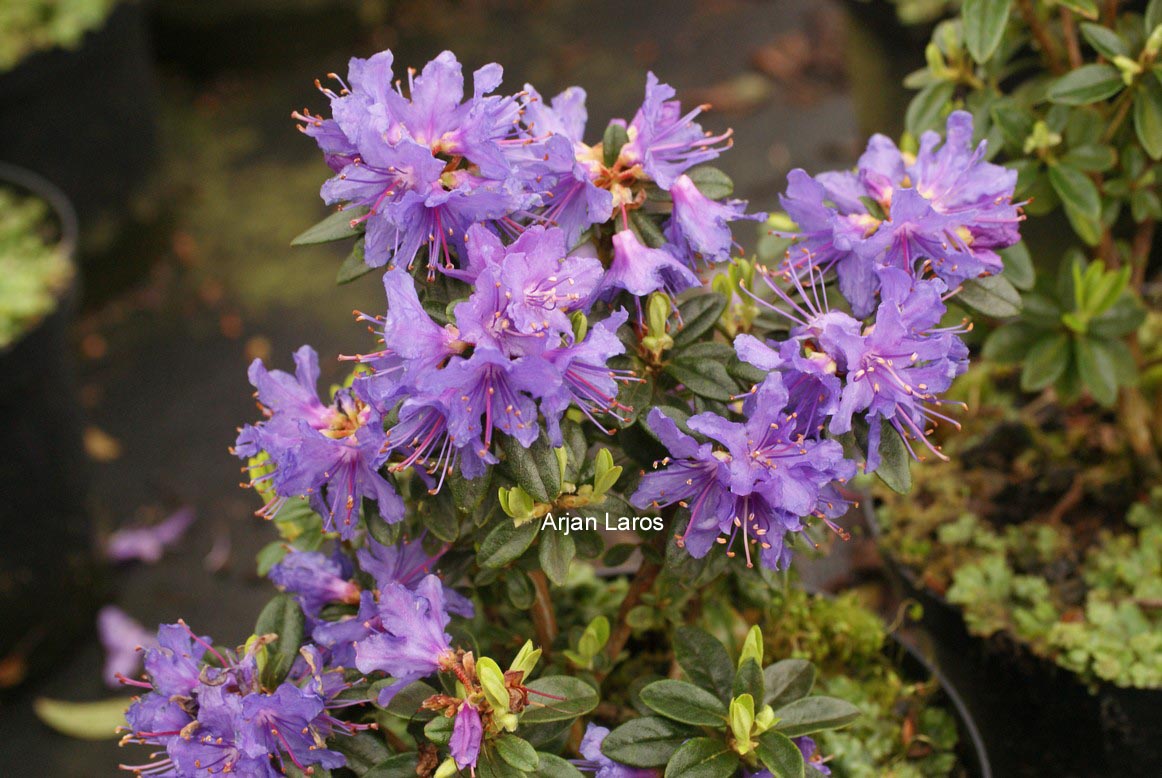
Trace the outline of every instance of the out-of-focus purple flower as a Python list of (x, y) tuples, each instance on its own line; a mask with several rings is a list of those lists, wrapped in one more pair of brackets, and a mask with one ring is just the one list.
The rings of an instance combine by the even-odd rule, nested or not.
[(385, 706), (398, 690), (410, 683), (449, 666), (455, 656), (450, 645), (451, 638), (443, 631), (450, 620), (444, 599), (442, 582), (435, 575), (427, 575), (412, 591), (400, 583), (392, 583), (380, 591), (377, 602), (380, 624), (369, 636), (355, 643), (355, 664), (361, 673), (383, 672), (395, 680), (394, 684), (381, 691), (378, 702)]
[(819, 753), (816, 743), (811, 737), (806, 736), (803, 736), (792, 739), (801, 752), (805, 762), (815, 769), (818, 772), (824, 775), (831, 775), (831, 770), (823, 763), (821, 753)]
[(686, 289), (699, 285), (700, 281), (697, 275), (665, 248), (650, 248), (641, 243), (631, 230), (626, 229), (616, 233), (613, 237), (614, 257), (601, 284), (600, 293), (607, 295), (618, 289), (623, 289), (640, 298), (660, 289), (674, 296)]
[(165, 550), (179, 542), (196, 517), (194, 509), (187, 506), (176, 511), (160, 523), (150, 526), (121, 528), (112, 533), (106, 540), (104, 549), (106, 558), (116, 562), (138, 560), (148, 563), (154, 563), (160, 560)]
[(582, 772), (592, 774), (594, 778), (658, 778), (662, 774), (656, 769), (630, 767), (613, 761), (601, 751), (601, 747), (610, 730), (590, 722), (587, 727), (579, 749), (582, 759), (570, 760)]
[(106, 653), (103, 671), (103, 676), (107, 685), (115, 687), (119, 686), (119, 676), (132, 677), (142, 665), (142, 650), (158, 647), (156, 635), (145, 629), (142, 625), (116, 606), (108, 605), (99, 610), (97, 616), (97, 627), (99, 638)]
[(294, 594), (308, 618), (317, 618), (323, 607), (332, 603), (357, 604), (360, 598), (360, 587), (348, 578), (339, 561), (318, 551), (306, 552), (292, 549), (280, 562), (272, 567), (268, 575), (272, 582), (281, 590)]
[[(399, 583), (412, 590), (428, 575), (434, 573), (436, 563), (450, 545), (446, 544), (434, 555), (430, 555), (424, 550), (423, 543), (426, 532), (411, 541), (402, 541), (392, 546), (385, 546), (368, 537), (367, 546), (356, 551), (360, 568), (373, 577), (381, 590), (393, 583)], [(444, 583), (443, 590), (448, 612), (471, 619), (475, 612), (473, 602)]]
[(730, 130), (718, 136), (706, 133), (694, 119), (708, 106), (700, 106), (683, 115), (679, 101), (673, 99), (677, 93), (670, 85), (661, 83), (651, 71), (647, 76), (644, 102), (627, 129), (629, 140), (621, 150), (620, 157), (628, 165), (640, 164), (645, 173), (663, 189), (670, 189), (677, 177), (692, 166), (714, 159), (729, 146)]
[(234, 453), (247, 459), (264, 450), (276, 467), (273, 472), (255, 480), (258, 486), (268, 479), (276, 497), (259, 513), (272, 517), (288, 497), (308, 496), (314, 509), (323, 517), (325, 528), (349, 539), (356, 529), (362, 497), (375, 499), (382, 519), (392, 524), (402, 518), (405, 506), (391, 484), (377, 471), (385, 458), (383, 451), (386, 441), (379, 412), (353, 389), (339, 389), (329, 406), (319, 401), (316, 388), (319, 373), (317, 355), (309, 346), (302, 346), (295, 355), (296, 373), (294, 377), (281, 371), (268, 371), (260, 360), (253, 361), (249, 373), (251, 382), (258, 390), (258, 398), (269, 414), (268, 420), (241, 430)]
[(478, 759), (483, 737), (483, 728), (480, 714), (476, 707), (467, 701), (460, 704), (455, 716), (451, 738), (449, 744), (450, 753), (459, 769), (474, 768)]
[(679, 256), (691, 258), (696, 263), (712, 264), (728, 261), (734, 243), (729, 223), (741, 219), (761, 221), (767, 217), (765, 213), (745, 214), (747, 202), (739, 200), (716, 201), (708, 198), (699, 191), (693, 181), (687, 175), (681, 175), (675, 180), (670, 192), (673, 203), (672, 217), (665, 229), (665, 237), (677, 247)]
[(627, 410), (617, 402), (618, 381), (636, 380), (631, 371), (610, 368), (606, 365), (612, 357), (624, 353), (625, 347), (615, 332), (629, 318), (625, 310), (619, 310), (595, 324), (581, 341), (546, 351), (543, 357), (559, 371), (561, 380), (554, 392), (544, 395), (540, 406), (551, 442), (555, 446), (562, 445), (560, 421), (564, 413), (571, 405), (575, 405), (600, 429), (610, 434), (596, 417), (606, 414), (617, 416), (619, 410)]

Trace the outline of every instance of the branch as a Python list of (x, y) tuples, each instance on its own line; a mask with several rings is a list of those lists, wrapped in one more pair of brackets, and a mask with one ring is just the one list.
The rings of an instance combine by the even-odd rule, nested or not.
[(1082, 67), (1083, 61), (1073, 11), (1063, 5), (1060, 10), (1062, 29), (1071, 68), (1075, 69)]
[(558, 629), (554, 606), (551, 598), (549, 585), (545, 573), (539, 569), (528, 572), (535, 590), (535, 597), (531, 614), (538, 645), (541, 649), (544, 657), (548, 658), (552, 652), (552, 645), (558, 635)]
[[(606, 646), (606, 654), (609, 665), (609, 671), (594, 673), (600, 682), (606, 677), (623, 649), (632, 632), (632, 628), (627, 621), (628, 613), (641, 602), (642, 596), (652, 588), (661, 570), (661, 565), (644, 557), (641, 564), (630, 584), (628, 591), (619, 608), (615, 625)], [(657, 533), (651, 545), (664, 551), (664, 543), (668, 536), (664, 530)]]
[(1057, 74), (1065, 72), (1057, 45), (1043, 22), (1038, 16), (1034, 7), (1032, 0), (1019, 0), (1019, 6), (1021, 14), (1039, 45), (1051, 71)]
[(1156, 223), (1153, 219), (1148, 219), (1139, 225), (1132, 244), (1130, 261), (1133, 268), (1132, 283), (1134, 289), (1140, 293), (1144, 285), (1150, 251), (1153, 243)]

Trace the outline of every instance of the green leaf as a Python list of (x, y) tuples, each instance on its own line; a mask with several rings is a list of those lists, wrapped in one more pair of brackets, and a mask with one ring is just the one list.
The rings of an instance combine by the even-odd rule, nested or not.
[(540, 761), (536, 751), (528, 742), (514, 735), (506, 734), (495, 740), (495, 748), (499, 756), (510, 765), (520, 770), (527, 772), (537, 770)]
[(271, 691), (282, 683), (298, 656), (303, 641), (305, 626), (305, 618), (299, 605), (291, 595), (283, 593), (276, 596), (263, 608), (256, 622), (253, 634), (261, 636), (275, 633), (279, 638), (266, 646), (267, 661), (260, 671), (260, 684)]
[(660, 228), (653, 218), (639, 209), (630, 211), (630, 222), (641, 237), (643, 243), (650, 248), (660, 248), (665, 245), (667, 241)]
[(727, 709), (723, 702), (713, 694), (691, 683), (670, 679), (663, 679), (649, 684), (641, 690), (640, 695), (643, 703), (656, 712), (679, 722), (699, 726), (721, 726), (725, 720)]
[(986, 338), (981, 352), (984, 359), (1000, 363), (1014, 363), (1024, 361), (1030, 349), (1045, 333), (1021, 321), (994, 329)]
[(722, 363), (678, 357), (664, 367), (665, 372), (696, 395), (721, 402), (729, 402), (738, 392), (738, 388)]
[(728, 778), (734, 775), (739, 766), (739, 756), (727, 748), (723, 741), (704, 737), (696, 737), (686, 742), (674, 753), (666, 767), (664, 778)]
[(1090, 245), (1095, 245), (1100, 240), (1101, 230), (1101, 202), (1099, 193), (1093, 181), (1082, 171), (1064, 164), (1056, 164), (1049, 167), (1048, 175), (1050, 183), (1062, 202), (1071, 224), (1079, 236)]
[(794, 742), (784, 734), (773, 730), (769, 730), (758, 737), (758, 744), (757, 753), (764, 766), (769, 770), (774, 778), (803, 778), (805, 774), (805, 763), (802, 753)]
[(281, 541), (273, 541), (262, 548), (256, 556), (257, 570), (257, 574), (261, 577), (265, 577), (273, 567), (279, 563), (285, 557), (288, 552), (288, 546), (285, 542)]
[(612, 760), (630, 766), (647, 768), (664, 765), (681, 745), (690, 738), (694, 730), (661, 717), (645, 716), (628, 722), (614, 729), (604, 740), (601, 747), (602, 752)]
[(531, 690), (529, 707), (524, 710), (520, 719), (522, 724), (535, 724), (577, 718), (590, 712), (598, 704), (598, 695), (592, 687), (580, 679), (567, 676), (548, 676), (529, 682), (526, 687)]
[(1143, 148), (1151, 158), (1157, 160), (1162, 159), (1162, 86), (1157, 79), (1144, 78), (1139, 81), (1139, 89), (1134, 101), (1134, 127)]
[(40, 720), (57, 731), (74, 738), (89, 740), (115, 739), (121, 737), (116, 728), (125, 725), (125, 713), (132, 702), (132, 698), (118, 698), (93, 702), (71, 702), (42, 697), (33, 701), (33, 709)]
[(531, 545), (538, 533), (540, 522), (533, 520), (517, 526), (505, 516), (484, 539), (477, 554), (477, 562), (484, 568), (502, 568), (521, 556)]
[(540, 535), (539, 554), (540, 565), (549, 579), (557, 585), (563, 585), (566, 581), (571, 563), (576, 554), (576, 546), (572, 535), (556, 531), (549, 531)]
[(912, 136), (919, 137), (924, 131), (939, 128), (945, 109), (955, 92), (955, 84), (948, 81), (937, 81), (923, 88), (910, 102), (905, 115), (905, 127)]
[(376, 765), (361, 776), (361, 778), (415, 778), (418, 761), (416, 753), (405, 753), (393, 756)]
[(1089, 104), (1109, 98), (1122, 90), (1125, 85), (1120, 72), (1116, 67), (1106, 64), (1089, 64), (1070, 72), (1059, 78), (1051, 84), (1047, 92), (1048, 99), (1059, 104), (1076, 106)]
[(1130, 56), (1130, 52), (1126, 44), (1116, 32), (1102, 25), (1089, 22), (1082, 22), (1079, 27), (1084, 38), (1098, 53), (1111, 60), (1118, 56)]
[(1023, 241), (998, 252), (1002, 259), (1004, 269), (1002, 275), (1014, 286), (1020, 290), (1031, 290), (1035, 282), (1035, 271), (1028, 248)]
[[(414, 681), (396, 692), (384, 710), (388, 713), (404, 720), (426, 720), (431, 718), (436, 714), (432, 711), (422, 708), (423, 701), (438, 693), (437, 689), (422, 681)], [(375, 703), (381, 690), (396, 683), (391, 679), (386, 679), (373, 683), (369, 690), (368, 698)]]
[(684, 626), (677, 629), (674, 636), (674, 651), (676, 660), (689, 679), (698, 686), (712, 693), (724, 702), (730, 697), (734, 673), (731, 661), (726, 649), (721, 642), (705, 631), (695, 627)]
[(733, 696), (738, 697), (748, 693), (755, 700), (763, 700), (764, 692), (764, 678), (762, 669), (754, 659), (748, 659), (739, 666), (734, 679), (732, 690)]
[(605, 130), (602, 143), (604, 166), (611, 169), (616, 163), (622, 147), (627, 143), (629, 139), (626, 127), (622, 123), (611, 122)]
[(561, 757), (551, 754), (539, 752), (537, 754), (539, 760), (536, 770), (536, 775), (540, 778), (583, 778), (582, 773), (572, 764)]
[(790, 738), (843, 727), (858, 718), (861, 712), (858, 708), (845, 700), (823, 696), (806, 697), (779, 708), (774, 712), (779, 719), (775, 728)]
[(679, 304), (678, 310), (682, 323), (681, 327), (673, 335), (674, 349), (682, 349), (688, 347), (713, 328), (721, 316), (727, 305), (727, 299), (721, 294), (711, 292), (693, 296)]
[(1117, 301), (1106, 311), (1090, 320), (1087, 332), (1095, 337), (1110, 338), (1124, 336), (1137, 329), (1145, 319), (1146, 313), (1132, 292), (1125, 291)]
[(1114, 148), (1109, 145), (1082, 145), (1072, 148), (1061, 157), (1061, 161), (1065, 164), (1086, 172), (1104, 172), (1113, 168), (1117, 161), (1117, 154)]
[(973, 59), (980, 63), (988, 62), (1000, 42), (1008, 20), (1012, 0), (965, 0), (961, 13), (964, 40)]
[(1039, 391), (1052, 384), (1065, 372), (1070, 360), (1070, 339), (1065, 333), (1054, 333), (1041, 339), (1029, 350), (1022, 370), (1020, 382), (1022, 390), (1028, 392)]
[(345, 755), (347, 759), (346, 767), (350, 769), (358, 775), (366, 772), (388, 760), (392, 756), (380, 734), (367, 731), (361, 731), (349, 736), (338, 737), (328, 742), (328, 747)]
[(985, 315), (997, 318), (1007, 318), (1019, 315), (1021, 308), (1020, 294), (1010, 280), (1003, 275), (993, 275), (965, 281), (956, 297), (957, 302)]
[[(552, 503), (561, 494), (561, 475), (559, 461), (543, 432), (527, 449), (515, 439), (507, 436), (499, 442), (504, 457), (501, 467), (510, 477), (538, 502)], [(526, 421), (531, 424), (536, 424), (536, 418)]]
[(1099, 15), (1099, 11), (1097, 5), (1096, 0), (1055, 0), (1056, 4), (1070, 9), (1088, 19), (1096, 19)]
[(1080, 377), (1093, 399), (1104, 406), (1111, 407), (1117, 399), (1117, 386), (1115, 365), (1109, 351), (1103, 347), (1101, 341), (1083, 336), (1074, 339), (1074, 350)]
[(447, 745), (450, 741), (454, 727), (454, 720), (443, 715), (440, 715), (427, 722), (424, 727), (424, 736), (433, 743), (437, 745)]
[(809, 694), (815, 682), (816, 672), (814, 665), (807, 660), (791, 658), (779, 661), (765, 668), (764, 673), (765, 692), (762, 699), (763, 703), (778, 707), (804, 697)]
[(365, 262), (365, 242), (360, 238), (353, 246), (351, 251), (341, 264), (337, 272), (336, 283), (341, 285), (349, 283), (369, 273), (375, 269)]
[(701, 194), (712, 200), (719, 200), (730, 196), (734, 190), (733, 181), (727, 174), (717, 168), (707, 165), (699, 165), (686, 171), (686, 175), (689, 177)]
[(1144, 15), (1144, 32), (1147, 37), (1160, 25), (1162, 25), (1162, 0), (1150, 0)]
[(354, 237), (363, 232), (362, 223), (352, 226), (352, 220), (360, 218), (368, 212), (367, 207), (356, 207), (335, 212), (294, 238), (291, 242), (292, 246), (312, 245), (336, 241)]
[(911, 490), (912, 478), (910, 469), (912, 458), (899, 432), (887, 421), (881, 418), (881, 435), (879, 449), (881, 461), (875, 472), (882, 481), (894, 491), (905, 495)]

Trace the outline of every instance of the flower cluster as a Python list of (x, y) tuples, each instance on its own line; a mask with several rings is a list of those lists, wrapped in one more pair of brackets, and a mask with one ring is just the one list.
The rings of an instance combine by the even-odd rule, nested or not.
[(129, 732), (121, 743), (146, 744), (164, 748), (164, 757), (147, 764), (124, 768), (147, 776), (204, 776), (232, 774), (254, 778), (274, 778), (286, 774), (287, 763), (305, 771), (314, 764), (329, 769), (345, 765), (345, 757), (325, 745), (333, 734), (350, 733), (360, 726), (336, 718), (328, 711), (341, 705), (335, 697), (347, 687), (340, 673), (321, 670), (318, 654), (309, 646), (303, 649), (299, 672), (273, 689), (264, 688), (260, 682), (260, 659), (264, 650), (264, 638), (255, 639), (237, 652), (215, 650), (208, 638), (195, 635), (183, 622), (160, 627), (156, 647), (145, 650), (144, 661), (147, 681), (121, 680), (125, 684), (149, 690), (132, 703), (126, 715)]
[(798, 226), (798, 244), (788, 254), (786, 264), (797, 271), (809, 266), (824, 271), (835, 268), (840, 289), (858, 319), (873, 314), (884, 268), (897, 268), (917, 279), (932, 275), (952, 290), (964, 281), (1001, 272), (1002, 262), (996, 250), (1018, 243), (1021, 210), (1013, 201), (1017, 172), (985, 161), (985, 143), (972, 147), (973, 123), (970, 113), (958, 110), (949, 115), (944, 143), (937, 132), (925, 132), (916, 156), (902, 152), (884, 135), (873, 136), (854, 171), (836, 171), (811, 177), (802, 170), (791, 171), (781, 204)]
[[(728, 222), (747, 217), (743, 201), (717, 201), (702, 194), (687, 171), (728, 148), (730, 133), (709, 134), (695, 120), (705, 107), (683, 113), (673, 89), (649, 73), (643, 104), (631, 121), (615, 120), (601, 142), (590, 146), (583, 140), (587, 119), (584, 90), (572, 86), (547, 103), (531, 85), (512, 96), (493, 95), (501, 83), (502, 67), (492, 63), (475, 72), (473, 94), (465, 100), (462, 67), (451, 52), (443, 52), (416, 76), (409, 72), (407, 97), (398, 81), (393, 88), (393, 55), (388, 50), (366, 60), (353, 58), (339, 92), (323, 89), (331, 104), (331, 119), (304, 112), (294, 114), (304, 132), (316, 140), (335, 176), (321, 188), (325, 202), (352, 210), (351, 226), (365, 231), (364, 259), (371, 267), (411, 267), (423, 249), (430, 269), (474, 280), (477, 273), (468, 257), (471, 227), (511, 238), (536, 225), (560, 227), (567, 248), (575, 247), (586, 233), (601, 225), (609, 258), (598, 288), (607, 296), (623, 290), (639, 296), (661, 289), (674, 293), (698, 284), (697, 265), (727, 260), (733, 244)], [(666, 221), (660, 232), (649, 218), (638, 221), (647, 208)]]

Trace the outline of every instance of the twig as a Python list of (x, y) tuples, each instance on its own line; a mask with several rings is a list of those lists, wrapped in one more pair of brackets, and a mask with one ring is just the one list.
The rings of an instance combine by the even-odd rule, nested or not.
[(1075, 69), (1082, 67), (1083, 61), (1073, 11), (1063, 5), (1060, 10), (1062, 29), (1071, 68)]
[(1116, 25), (1117, 18), (1118, 0), (1106, 0), (1104, 12), (1104, 25), (1112, 29)]
[[(606, 646), (606, 656), (611, 670), (632, 632), (632, 628), (627, 621), (628, 613), (640, 603), (642, 596), (651, 589), (661, 571), (661, 565), (645, 557), (630, 584), (618, 612), (616, 622)], [(668, 535), (663, 531), (657, 533), (653, 543), (655, 548), (664, 543)], [(607, 671), (594, 673), (600, 682), (609, 673)]]
[(1018, 4), (1023, 18), (1037, 41), (1046, 59), (1050, 70), (1059, 75), (1065, 71), (1056, 43), (1042, 21), (1037, 15), (1032, 0), (1019, 0)]
[(1054, 505), (1047, 515), (1047, 523), (1056, 525), (1061, 523), (1066, 514), (1078, 505), (1084, 497), (1084, 480), (1082, 475), (1078, 475), (1073, 480), (1068, 489)]
[(1152, 219), (1148, 219), (1139, 225), (1134, 237), (1131, 250), (1131, 262), (1133, 269), (1132, 282), (1133, 288), (1140, 293), (1144, 285), (1149, 256), (1154, 237), (1156, 222)]
[(552, 645), (558, 633), (558, 629), (554, 606), (552, 602), (548, 581), (543, 571), (536, 570), (528, 572), (536, 593), (531, 614), (538, 644), (542, 651), (544, 657), (548, 658), (552, 652)]

